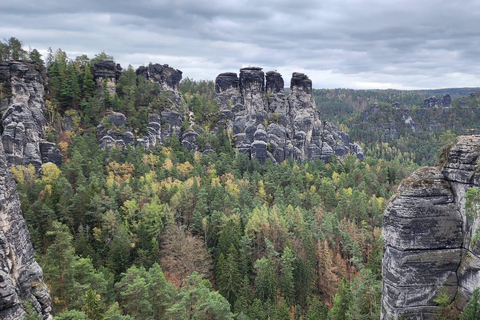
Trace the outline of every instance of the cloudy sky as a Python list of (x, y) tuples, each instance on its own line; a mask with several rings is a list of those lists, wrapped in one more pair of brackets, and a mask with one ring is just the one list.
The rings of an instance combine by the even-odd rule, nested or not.
[(299, 71), (308, 74), (316, 88), (392, 88), (401, 89), (459, 87), (480, 87), (480, 0), (432, 0), (234, 0), (10, 0), (0, 0), (0, 38), (18, 37), (24, 44), (45, 53), (48, 47), (61, 48), (72, 58), (84, 53), (91, 57), (102, 51), (113, 56), (124, 68), (130, 64), (135, 67), (152, 62), (170, 65), (183, 71), (185, 77), (197, 79), (214, 79), (219, 72), (237, 71), (244, 66), (262, 66), (265, 71), (274, 70), (281, 72), (288, 83), (292, 72)]

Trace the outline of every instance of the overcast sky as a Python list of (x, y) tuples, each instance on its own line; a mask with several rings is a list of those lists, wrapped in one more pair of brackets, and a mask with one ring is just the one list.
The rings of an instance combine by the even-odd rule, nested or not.
[(219, 72), (237, 71), (244, 66), (261, 66), (265, 71), (276, 70), (282, 73), (287, 85), (293, 71), (304, 72), (312, 79), (315, 88), (389, 88), (404, 89), (458, 87), (480, 87), (480, 1), (406, 0), (399, 1), (391, 0), (368, 1), (364, 0), (208, 0), (0, 0), (0, 38), (17, 37), (26, 45), (45, 53), (48, 47), (65, 50), (70, 58), (86, 53), (90, 58), (104, 50), (125, 68), (129, 64), (135, 67), (151, 62), (165, 64), (184, 71), (184, 76), (196, 79), (214, 79)]

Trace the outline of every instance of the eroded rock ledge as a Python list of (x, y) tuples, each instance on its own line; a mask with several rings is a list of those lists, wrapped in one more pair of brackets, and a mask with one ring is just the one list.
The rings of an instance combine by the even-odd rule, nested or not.
[(434, 301), (438, 296), (443, 289), (460, 310), (470, 298), (474, 289), (480, 287), (480, 244), (471, 242), (472, 235), (478, 227), (478, 218), (471, 223), (467, 221), (464, 208), (466, 191), (471, 187), (480, 187), (480, 136), (460, 136), (446, 152), (444, 162), (436, 168), (421, 168), (404, 180), (391, 200), (384, 213), (383, 232), (385, 247), (383, 261), (382, 314), (381, 319), (398, 319), (402, 317), (413, 319), (435, 319), (439, 311), (439, 307)]

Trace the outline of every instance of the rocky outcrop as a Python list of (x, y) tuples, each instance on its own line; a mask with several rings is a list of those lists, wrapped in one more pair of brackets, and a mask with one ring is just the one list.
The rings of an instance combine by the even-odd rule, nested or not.
[(122, 73), (122, 67), (118, 64), (111, 60), (104, 60), (93, 64), (95, 65), (92, 68), (92, 73), (94, 77), (97, 87), (101, 93), (103, 90), (105, 84), (106, 88), (110, 96), (114, 96), (116, 91), (116, 84)]
[(128, 125), (128, 121), (124, 114), (115, 112), (112, 112), (104, 118), (102, 122), (97, 126), (99, 144), (103, 148), (118, 146), (117, 147), (125, 148), (127, 145), (134, 146), (135, 144), (135, 138), (133, 133), (131, 129)]
[(319, 158), (327, 162), (333, 154), (342, 156), (352, 152), (362, 159), (363, 155), (360, 145), (350, 143), (348, 135), (340, 131), (332, 124), (321, 120), (312, 97), (312, 82), (307, 76), (301, 73), (293, 73), (291, 81), (289, 95), (284, 90), (284, 82), (282, 77), (279, 73), (272, 71), (265, 73), (258, 67), (247, 67), (240, 70), (239, 76), (235, 73), (222, 73), (216, 77), (216, 98), (228, 129), (232, 130), (235, 135), (236, 147), (239, 151), (257, 159), (262, 163), (267, 159), (277, 162), (281, 162), (290, 157), (300, 161)]
[[(1, 123), (0, 130), (7, 160), (12, 165), (26, 165), (33, 164), (38, 170), (43, 162), (53, 162), (60, 165), (62, 159), (58, 150), (55, 145), (49, 144), (47, 149), (45, 138), (45, 119), (44, 114), (45, 106), (43, 98), (44, 93), (43, 78), (41, 73), (35, 66), (16, 61), (0, 62), (0, 80), (6, 94), (2, 96), (1, 105)], [(43, 148), (40, 146), (44, 144)]]
[(28, 309), (42, 319), (52, 319), (51, 312), (51, 301), (48, 289), (42, 279), (42, 270), (34, 258), (34, 253), (26, 223), (22, 216), (19, 199), (10, 169), (10, 164), (7, 162), (2, 143), (0, 141), (0, 319), (6, 320), (23, 319)]
[(181, 144), (191, 151), (197, 151), (195, 141), (198, 135), (195, 131), (190, 130), (182, 134), (183, 117), (180, 113), (173, 111), (165, 111), (160, 114), (151, 114), (150, 121), (147, 126), (147, 134), (140, 138), (136, 138), (131, 128), (125, 115), (117, 112), (112, 112), (107, 115), (97, 127), (97, 138), (101, 148), (119, 147), (124, 148), (128, 146), (134, 147), (140, 145), (147, 149), (152, 148), (158, 145), (162, 145), (168, 137), (174, 137), (180, 140)]
[(424, 107), (426, 108), (430, 108), (447, 107), (445, 108), (451, 107), (451, 98), (450, 94), (445, 94), (447, 95), (443, 96), (442, 100), (438, 100), (435, 96), (432, 96), (424, 100)]
[(167, 64), (159, 65), (161, 64), (153, 64), (151, 63), (147, 66), (141, 66), (136, 70), (136, 74), (140, 75), (153, 82), (156, 82), (162, 85), (162, 89), (169, 90), (178, 91), (178, 87), (180, 82), (182, 78), (182, 71), (175, 69), (171, 67)]
[[(238, 150), (264, 163), (267, 158), (275, 162), (281, 162), (290, 157), (299, 161), (318, 158), (328, 162), (333, 154), (343, 156), (350, 153), (363, 158), (362, 148), (358, 144), (350, 143), (348, 134), (338, 130), (333, 124), (320, 120), (316, 106), (312, 98), (312, 81), (302, 73), (293, 73), (289, 94), (285, 93), (283, 77), (277, 72), (271, 71), (265, 74), (260, 67), (242, 68), (238, 77), (236, 73), (222, 73), (217, 77), (215, 85), (216, 95), (226, 128), (232, 130), (235, 135), (236, 146)], [(137, 68), (136, 74), (160, 85), (160, 92), (171, 102), (169, 106), (157, 113), (152, 113), (145, 137), (136, 138), (128, 124), (127, 118), (123, 114), (112, 112), (98, 125), (98, 140), (102, 148), (116, 146), (124, 147), (141, 145), (147, 148), (163, 143), (170, 137), (176, 137), (189, 151), (198, 151), (196, 141), (198, 136), (192, 115), (185, 110), (183, 98), (178, 90), (182, 72), (167, 65), (151, 64)], [(208, 152), (212, 150), (199, 150)]]
[(436, 168), (421, 168), (404, 180), (391, 200), (384, 213), (383, 232), (385, 247), (383, 262), (382, 319), (402, 318), (419, 319), (435, 319), (439, 311), (438, 304), (434, 301), (443, 290), (460, 310), (471, 297), (474, 289), (480, 287), (480, 247), (478, 240), (472, 241), (472, 237), (477, 231), (479, 224), (479, 218), (467, 219), (465, 208), (465, 195), (469, 187), (480, 187), (480, 136), (460, 136), (446, 152), (444, 162)]
[(159, 83), (162, 90), (170, 94), (166, 97), (171, 101), (171, 105), (170, 109), (178, 109), (182, 105), (183, 99), (181, 95), (178, 90), (179, 88), (179, 84), (182, 78), (182, 71), (175, 69), (171, 67), (167, 64), (153, 64), (151, 63), (147, 66), (141, 66), (136, 70), (136, 74), (145, 78), (153, 82)]
[[(158, 64), (150, 64), (147, 66), (141, 66), (136, 70), (136, 74), (150, 81), (160, 85), (160, 93), (166, 98), (169, 103), (164, 110), (158, 110), (158, 113), (152, 113), (147, 128), (147, 134), (142, 137), (136, 137), (132, 131), (124, 114), (116, 112), (112, 112), (104, 118), (97, 128), (99, 145), (103, 148), (115, 146), (124, 148), (129, 145), (133, 147), (141, 145), (145, 148), (151, 148), (162, 144), (170, 137), (177, 137), (183, 145), (192, 151), (196, 151), (197, 147), (195, 141), (198, 135), (193, 129), (189, 129), (188, 132), (183, 132), (184, 121), (189, 121), (190, 125), (194, 123), (190, 119), (184, 107), (183, 97), (179, 91), (179, 84), (182, 78), (182, 71), (170, 67), (166, 64), (162, 65)], [(114, 72), (119, 69), (118, 64), (115, 71), (113, 62), (109, 64), (110, 76), (113, 76)], [(101, 74), (108, 74), (106, 71)]]

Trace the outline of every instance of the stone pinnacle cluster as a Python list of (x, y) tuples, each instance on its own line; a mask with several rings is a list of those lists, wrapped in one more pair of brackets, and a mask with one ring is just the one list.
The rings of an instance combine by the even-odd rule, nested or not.
[(351, 153), (362, 159), (363, 154), (360, 146), (354, 143), (350, 143), (348, 134), (340, 131), (333, 124), (321, 120), (316, 106), (312, 96), (312, 81), (303, 73), (293, 73), (289, 92), (285, 92), (283, 78), (278, 72), (272, 71), (265, 73), (258, 67), (247, 67), (240, 70), (239, 76), (235, 73), (222, 73), (216, 77), (216, 98), (225, 119), (227, 128), (234, 132), (237, 149), (241, 152), (248, 154), (262, 162), (268, 159), (274, 162), (281, 162), (288, 158), (300, 161), (318, 158), (328, 162), (333, 154), (341, 156)]

